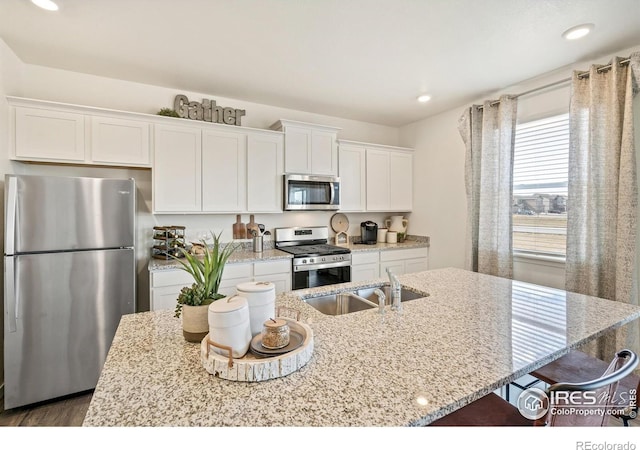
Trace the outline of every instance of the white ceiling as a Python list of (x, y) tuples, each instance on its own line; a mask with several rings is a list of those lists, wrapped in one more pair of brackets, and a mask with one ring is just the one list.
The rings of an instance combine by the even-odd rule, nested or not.
[[(24, 62), (197, 92), (318, 113), (395, 126), (409, 123), (469, 102), (491, 92), (566, 65), (640, 44), (640, 0), (58, 0), (59, 12), (48, 12), (33, 6), (29, 0), (0, 0), (0, 36)], [(560, 34), (569, 27), (587, 22), (597, 25), (593, 33), (580, 41), (565, 41)], [(432, 94), (432, 102), (419, 105), (415, 99), (422, 92)]]

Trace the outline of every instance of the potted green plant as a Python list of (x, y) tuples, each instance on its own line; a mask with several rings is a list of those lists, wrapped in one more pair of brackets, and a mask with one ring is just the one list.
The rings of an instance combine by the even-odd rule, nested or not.
[(178, 249), (184, 255), (184, 260), (175, 256), (170, 255), (181, 264), (181, 268), (190, 274), (194, 280), (192, 286), (183, 288), (178, 297), (175, 312), (176, 317), (182, 317), (183, 333), (186, 340), (190, 342), (200, 342), (208, 332), (208, 305), (214, 301), (226, 297), (218, 292), (225, 265), (230, 256), (239, 247), (231, 243), (221, 247), (220, 240), (220, 234), (216, 235), (212, 233), (213, 239), (213, 246), (208, 246), (205, 239), (201, 240), (204, 248), (204, 255), (196, 256), (182, 248)]

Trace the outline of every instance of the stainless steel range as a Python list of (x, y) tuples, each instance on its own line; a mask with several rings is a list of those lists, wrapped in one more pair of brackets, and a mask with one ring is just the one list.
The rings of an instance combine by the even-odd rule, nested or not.
[(294, 256), (292, 262), (292, 289), (302, 289), (351, 281), (351, 251), (347, 248), (328, 244), (328, 227), (295, 227), (291, 228), (275, 228), (275, 248), (290, 253)]

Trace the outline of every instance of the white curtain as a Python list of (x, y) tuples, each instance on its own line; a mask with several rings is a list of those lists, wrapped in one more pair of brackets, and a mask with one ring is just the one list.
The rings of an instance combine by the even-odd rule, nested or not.
[[(638, 91), (640, 79), (640, 53), (634, 53), (629, 64), (620, 65), (621, 57), (611, 60), (611, 70), (597, 71), (603, 66), (591, 66), (588, 77), (580, 78), (576, 72), (573, 77), (570, 110), (570, 138), (567, 227), (566, 290), (638, 305), (637, 279), (638, 197), (633, 119), (633, 97)], [(602, 360), (610, 360), (617, 350), (627, 347), (639, 352), (637, 320), (633, 324), (604, 336), (585, 349)]]
[(465, 181), (467, 197), (467, 246), (466, 263), (467, 269), (496, 276), (512, 278), (513, 271), (512, 248), (512, 202), (513, 158), (517, 109), (517, 99), (509, 96), (501, 96), (498, 102), (487, 100), (481, 108), (475, 105), (466, 110), (459, 120), (458, 128), (466, 147)]

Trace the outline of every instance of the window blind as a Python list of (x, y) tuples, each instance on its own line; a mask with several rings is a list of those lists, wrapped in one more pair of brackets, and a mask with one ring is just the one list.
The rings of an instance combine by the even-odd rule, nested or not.
[(569, 135), (569, 114), (564, 114), (516, 125), (514, 154), (513, 191), (512, 213), (513, 217), (513, 251), (558, 256), (564, 256), (566, 252), (566, 219)]

